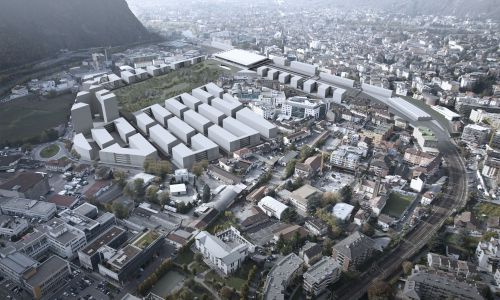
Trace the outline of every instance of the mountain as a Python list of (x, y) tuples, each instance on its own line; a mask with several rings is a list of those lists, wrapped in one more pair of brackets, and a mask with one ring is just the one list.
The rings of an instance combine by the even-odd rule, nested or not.
[(102, 46), (116, 46), (151, 40), (152, 36), (130, 10), (125, 0), (1, 0), (0, 5), (0, 70), (30, 62), (50, 56), (56, 53), (61, 49), (78, 49)]
[[(360, 8), (383, 9), (392, 12), (400, 12), (412, 15), (450, 15), (460, 17), (479, 17), (496, 19), (500, 19), (500, 6), (498, 0), (375, 0), (334, 0), (335, 5), (347, 8)], [(331, 5), (332, 1), (326, 1)]]

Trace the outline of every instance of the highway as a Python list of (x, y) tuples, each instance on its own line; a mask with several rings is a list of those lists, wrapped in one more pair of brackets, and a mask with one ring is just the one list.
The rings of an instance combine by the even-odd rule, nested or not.
[[(405, 260), (409, 260), (423, 248), (424, 248), (433, 235), (440, 229), (448, 217), (452, 215), (457, 209), (465, 205), (468, 193), (468, 186), (466, 180), (466, 170), (465, 163), (456, 146), (450, 138), (448, 133), (442, 126), (432, 121), (419, 121), (417, 122), (412, 122), (413, 125), (426, 126), (433, 131), (438, 138), (439, 142), (438, 148), (443, 155), (446, 162), (447, 162), (448, 184), (442, 198), (435, 202), (428, 218), (420, 223), (402, 239), (399, 245), (388, 252), (385, 252), (378, 257), (373, 264), (370, 270), (364, 272), (356, 279), (345, 283), (341, 286), (335, 288), (334, 293), (337, 299), (360, 299), (365, 295), (369, 287), (375, 282), (379, 280), (386, 280), (397, 274), (401, 271), (401, 265)], [(397, 112), (397, 114), (409, 119), (403, 112)]]

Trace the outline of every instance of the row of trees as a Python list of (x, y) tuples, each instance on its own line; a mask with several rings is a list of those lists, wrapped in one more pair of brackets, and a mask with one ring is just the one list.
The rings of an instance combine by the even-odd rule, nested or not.
[(171, 259), (169, 258), (165, 258), (156, 270), (138, 286), (138, 292), (142, 295), (146, 295), (147, 291), (149, 291), (159, 279), (169, 271), (173, 267), (173, 263)]

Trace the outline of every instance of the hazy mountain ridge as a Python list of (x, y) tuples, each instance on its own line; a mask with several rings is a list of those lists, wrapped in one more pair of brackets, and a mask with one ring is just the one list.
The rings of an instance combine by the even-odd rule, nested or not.
[(472, 17), (483, 16), (489, 18), (500, 19), (500, 2), (497, 0), (375, 0), (351, 0), (347, 1), (343, 0), (334, 0), (337, 5), (352, 8), (360, 8), (383, 9), (392, 12), (401, 12), (413, 15), (452, 15), (460, 17), (470, 16)]
[(112, 46), (132, 43), (150, 39), (151, 35), (130, 10), (125, 0), (9, 0), (0, 2), (0, 69), (14, 66), (37, 60), (55, 54), (61, 49), (78, 49), (101, 46)]

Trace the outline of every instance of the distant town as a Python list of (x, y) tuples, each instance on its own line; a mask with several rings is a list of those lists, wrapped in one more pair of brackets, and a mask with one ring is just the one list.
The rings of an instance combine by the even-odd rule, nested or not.
[(121, 49), (95, 48), (77, 65), (18, 84), (1, 101), (0, 106), (56, 106), (63, 121), (58, 124), (43, 121), (46, 116), (33, 108), (32, 133), (5, 126), (0, 132), (0, 286), (0, 299), (265, 299), (496, 299), (500, 293), (500, 136), (499, 21), (372, 12), (305, 9), (301, 12), (284, 11), (276, 22), (262, 8), (247, 3), (188, 14), (189, 6), (166, 12), (162, 6), (144, 7), (130, 5), (146, 27), (165, 35), (166, 41)]

